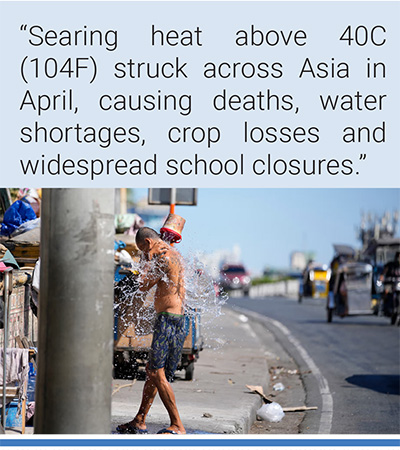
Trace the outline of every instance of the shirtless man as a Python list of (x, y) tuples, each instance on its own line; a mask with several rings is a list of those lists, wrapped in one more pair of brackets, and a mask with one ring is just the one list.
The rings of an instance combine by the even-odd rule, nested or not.
[(117, 431), (121, 433), (140, 434), (147, 433), (145, 420), (155, 397), (158, 392), (170, 418), (170, 426), (159, 431), (158, 434), (186, 434), (185, 429), (181, 421), (176, 405), (175, 397), (169, 381), (173, 380), (174, 373), (179, 362), (185, 337), (183, 309), (185, 294), (183, 265), (179, 253), (161, 239), (159, 235), (152, 229), (146, 227), (139, 229), (136, 238), (137, 247), (143, 252), (143, 256), (146, 262), (144, 270), (140, 277), (138, 290), (135, 296), (139, 297), (156, 285), (154, 305), (157, 315), (154, 330), (149, 362), (146, 368), (147, 376), (143, 391), (142, 401), (137, 414), (132, 421), (117, 427)]

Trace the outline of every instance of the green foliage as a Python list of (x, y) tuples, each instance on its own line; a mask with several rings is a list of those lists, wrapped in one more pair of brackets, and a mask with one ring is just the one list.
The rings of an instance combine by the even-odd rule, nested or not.
[(261, 277), (252, 279), (252, 285), (254, 286), (262, 284), (275, 283), (280, 281), (284, 281), (292, 279), (291, 277), (287, 276), (265, 276)]

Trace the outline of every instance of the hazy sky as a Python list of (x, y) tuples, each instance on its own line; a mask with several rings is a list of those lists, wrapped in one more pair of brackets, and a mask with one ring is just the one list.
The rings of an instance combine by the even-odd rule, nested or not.
[[(261, 272), (265, 266), (282, 268), (289, 266), (291, 251), (314, 251), (318, 262), (329, 263), (333, 255), (332, 244), (337, 243), (359, 247), (360, 243), (356, 236), (356, 229), (360, 224), (362, 211), (380, 215), (386, 211), (393, 212), (400, 209), (400, 189), (199, 189), (197, 207), (177, 206), (175, 212), (186, 219), (182, 243), (177, 245), (182, 251), (201, 250), (207, 253), (219, 249), (232, 249), (236, 243), (241, 247), (243, 263), (252, 271)], [(135, 189), (135, 198), (148, 195), (146, 189)]]

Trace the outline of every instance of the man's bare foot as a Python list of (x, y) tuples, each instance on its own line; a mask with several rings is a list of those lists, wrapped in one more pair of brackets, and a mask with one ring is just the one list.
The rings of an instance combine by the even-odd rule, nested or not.
[(125, 424), (119, 425), (116, 429), (118, 433), (125, 434), (147, 434), (148, 432), (145, 424), (144, 423), (140, 423), (134, 419), (132, 421)]
[(164, 428), (157, 432), (157, 434), (164, 434), (181, 435), (186, 434), (186, 430), (184, 428), (180, 428), (172, 426), (168, 428)]

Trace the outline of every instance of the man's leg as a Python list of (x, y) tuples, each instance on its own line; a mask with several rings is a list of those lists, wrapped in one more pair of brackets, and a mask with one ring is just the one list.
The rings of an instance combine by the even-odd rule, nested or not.
[(145, 429), (146, 427), (145, 421), (157, 393), (157, 388), (154, 379), (154, 370), (150, 367), (160, 367), (160, 363), (162, 366), (162, 358), (163, 352), (159, 350), (160, 344), (160, 337), (162, 333), (162, 317), (157, 316), (154, 328), (149, 362), (146, 366), (146, 380), (143, 388), (142, 399), (139, 409), (135, 417), (129, 424), (141, 429)]
[(142, 397), (142, 401), (138, 411), (135, 417), (132, 422), (134, 422), (138, 428), (144, 429), (146, 428), (145, 421), (148, 413), (151, 407), (155, 397), (157, 393), (157, 388), (152, 376), (150, 374), (148, 367), (146, 367), (146, 374), (147, 372), (146, 380), (144, 385)]
[(133, 420), (126, 424), (120, 425), (120, 429), (123, 431), (131, 426), (132, 427), (144, 430), (146, 429), (146, 418), (149, 411), (151, 407), (155, 397), (157, 393), (157, 388), (152, 377), (147, 365), (146, 367), (146, 380), (143, 389), (142, 399), (141, 404), (137, 413)]
[(152, 374), (151, 378), (153, 379), (161, 399), (169, 415), (170, 419), (170, 427), (167, 428), (181, 434), (187, 434), (179, 415), (173, 390), (170, 384), (167, 380), (164, 369), (163, 368), (152, 371), (151, 370)]

